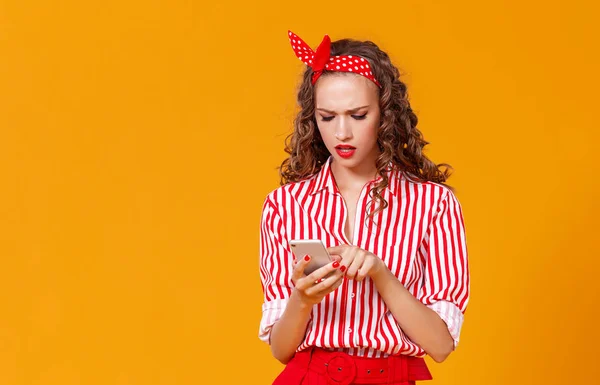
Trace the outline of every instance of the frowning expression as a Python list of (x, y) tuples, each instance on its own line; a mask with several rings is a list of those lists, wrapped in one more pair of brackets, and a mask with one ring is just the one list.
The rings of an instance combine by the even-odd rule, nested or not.
[(315, 85), (315, 116), (318, 128), (325, 145), (328, 150), (339, 164), (349, 168), (353, 168), (366, 162), (374, 162), (380, 151), (377, 145), (377, 137), (380, 121), (379, 94), (378, 88), (374, 83), (360, 75), (349, 73), (336, 73), (321, 76)]

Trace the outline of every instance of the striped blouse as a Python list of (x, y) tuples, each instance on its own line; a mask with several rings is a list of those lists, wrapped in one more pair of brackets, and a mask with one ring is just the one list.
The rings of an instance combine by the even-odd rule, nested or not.
[[(415, 181), (402, 171), (392, 171), (389, 175), (389, 185), (382, 193), (389, 206), (375, 215), (372, 221), (367, 218), (370, 197), (368, 193), (381, 176), (366, 184), (361, 191), (356, 212), (353, 239), (356, 245), (380, 257), (411, 294), (437, 313), (446, 324), (456, 347), (469, 297), (470, 283), (464, 223), (460, 204), (451, 190), (437, 183)], [(293, 288), (291, 277), (293, 266), (293, 255), (288, 242), (294, 239), (320, 239), (328, 247), (349, 243), (344, 232), (347, 209), (335, 182), (330, 166), (331, 156), (318, 173), (306, 179), (279, 187), (267, 195), (263, 205), (260, 233), (260, 275), (264, 298), (258, 338), (268, 343), (272, 326), (283, 313)], [(313, 346), (345, 352), (358, 356), (379, 357), (401, 354), (423, 357), (426, 352), (406, 336), (376, 290), (373, 281), (368, 277), (360, 282), (345, 278), (343, 284), (313, 307), (305, 336), (297, 351)]]

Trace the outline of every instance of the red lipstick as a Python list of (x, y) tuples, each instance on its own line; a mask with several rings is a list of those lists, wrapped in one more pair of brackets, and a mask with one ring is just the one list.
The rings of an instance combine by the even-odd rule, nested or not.
[(356, 148), (352, 146), (344, 144), (340, 144), (335, 147), (337, 153), (340, 157), (344, 158), (348, 158), (352, 157), (356, 150)]

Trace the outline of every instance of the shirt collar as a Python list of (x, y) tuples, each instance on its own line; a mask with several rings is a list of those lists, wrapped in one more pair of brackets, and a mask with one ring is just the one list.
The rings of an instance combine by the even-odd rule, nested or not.
[[(313, 195), (326, 189), (329, 193), (334, 194), (338, 193), (339, 190), (335, 182), (335, 179), (331, 170), (331, 162), (334, 157), (330, 155), (329, 157), (323, 165), (321, 169), (316, 175), (314, 183), (310, 195)], [(394, 172), (388, 172), (389, 178), (387, 189), (394, 195), (398, 192), (401, 177), (400, 172), (396, 171)], [(379, 176), (368, 183), (374, 183), (380, 180), (382, 176)], [(392, 170), (392, 162), (389, 163), (388, 170)]]

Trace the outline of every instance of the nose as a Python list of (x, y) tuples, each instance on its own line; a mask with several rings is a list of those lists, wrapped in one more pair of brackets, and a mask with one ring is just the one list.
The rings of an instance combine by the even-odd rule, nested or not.
[(334, 134), (337, 139), (342, 141), (347, 140), (352, 138), (352, 133), (351, 124), (352, 123), (347, 120), (350, 118), (342, 116), (338, 121), (339, 123)]

